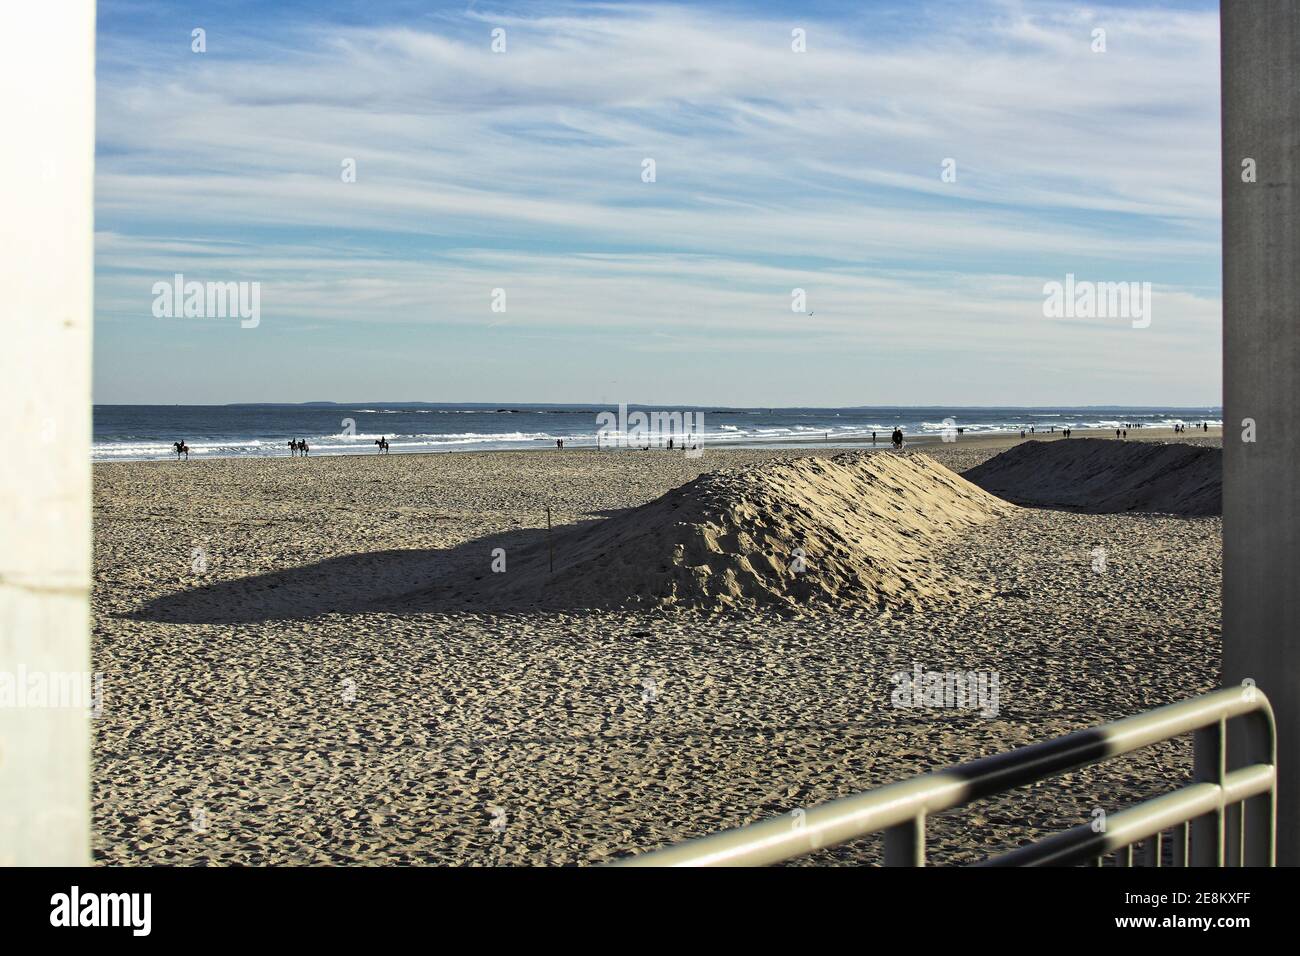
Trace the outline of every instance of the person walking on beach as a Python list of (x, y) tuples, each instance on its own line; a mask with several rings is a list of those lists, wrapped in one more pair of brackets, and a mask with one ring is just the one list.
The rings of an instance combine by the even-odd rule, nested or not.
[(877, 434), (874, 430), (872, 433), (872, 442), (874, 446), (877, 442)]

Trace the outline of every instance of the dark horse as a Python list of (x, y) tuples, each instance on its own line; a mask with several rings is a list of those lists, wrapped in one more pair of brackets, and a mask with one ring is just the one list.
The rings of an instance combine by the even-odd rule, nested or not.
[(291, 455), (295, 456), (300, 453), (305, 457), (308, 452), (308, 446), (305, 440), (291, 440), (287, 443), (291, 451)]
[(173, 443), (173, 448), (178, 460), (180, 460), (183, 454), (185, 460), (188, 460), (189, 449), (187, 444), (182, 440)]
[(386, 437), (381, 436), (381, 439), (375, 440), (375, 444), (378, 446), (377, 453), (382, 454), (389, 454), (389, 443), (386, 439)]

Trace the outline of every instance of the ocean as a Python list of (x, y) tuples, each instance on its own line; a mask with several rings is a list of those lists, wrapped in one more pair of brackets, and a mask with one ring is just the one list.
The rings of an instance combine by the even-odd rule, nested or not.
[[(563, 438), (567, 447), (596, 447), (600, 413), (619, 414), (619, 408), (601, 405), (375, 403), (243, 404), (212, 406), (162, 405), (95, 405), (92, 457), (95, 461), (149, 460), (173, 457), (172, 442), (185, 440), (193, 458), (214, 458), (287, 455), (289, 440), (306, 439), (313, 455), (374, 454), (379, 437), (386, 437), (393, 453), (408, 453), (546, 448)], [(734, 446), (855, 443), (877, 431), (883, 443), (896, 426), (910, 436), (941, 434), (947, 419), (968, 433), (1010, 432), (1028, 429), (1150, 427), (1187, 423), (1221, 424), (1221, 407), (1179, 408), (1066, 407), (1061, 408), (965, 407), (750, 408), (645, 406), (631, 405), (626, 411), (694, 413), (701, 444)]]

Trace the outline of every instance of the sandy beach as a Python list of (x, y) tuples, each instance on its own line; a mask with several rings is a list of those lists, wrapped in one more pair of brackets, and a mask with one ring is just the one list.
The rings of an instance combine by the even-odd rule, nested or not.
[[(609, 522), (709, 472), (845, 453), (813, 446), (796, 449), (707, 449), (699, 460), (662, 452), (550, 451), (96, 464), (95, 471), (94, 668), (104, 674), (104, 714), (94, 722), (94, 850), (100, 864), (594, 864), (757, 820), (1184, 698), (1218, 682), (1221, 519), (1148, 513), (1095, 514), (1006, 505), (924, 541), (924, 554), (894, 551), (941, 585), (912, 608), (891, 601), (884, 577), (854, 587), (879, 586), (885, 598), (794, 608), (619, 607), (628, 578), (583, 565), (584, 592), (609, 598), (602, 607), (510, 608), (483, 600), (494, 552), (543, 554), (548, 509), (560, 546)], [(1162, 789), (1190, 772), (1190, 739), (1141, 754), (930, 821), (933, 861), (968, 862)], [(996, 673), (1000, 690), (996, 713), (893, 706), (891, 675), (914, 669)], [(960, 473), (1021, 442), (1006, 436), (925, 443), (916, 452)], [(879, 840), (864, 840), (799, 862), (876, 864)], [(1218, 446), (1218, 431), (1180, 435), (1149, 429), (1128, 439)]]

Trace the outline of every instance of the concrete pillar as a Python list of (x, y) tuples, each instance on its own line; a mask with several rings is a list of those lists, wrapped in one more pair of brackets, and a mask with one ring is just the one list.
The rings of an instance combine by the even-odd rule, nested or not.
[(95, 9), (93, 0), (63, 0), (7, 5), (0, 35), (0, 233), (0, 396), (5, 425), (4, 449), (0, 454), (0, 865), (80, 865), (90, 862), (90, 722), (82, 694), (91, 683), (88, 598), (91, 562), (90, 386), (92, 317)]
[[(1224, 387), (1224, 452), (1223, 678), (1225, 686), (1251, 679), (1269, 696), (1278, 717), (1279, 747), (1278, 864), (1300, 865), (1300, 491), (1296, 486), (1300, 444), (1300, 0), (1223, 0), (1221, 8), (1222, 92)], [(1254, 425), (1254, 442), (1242, 440), (1250, 419)]]

